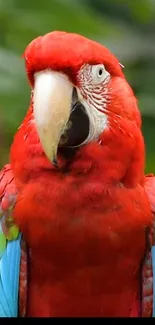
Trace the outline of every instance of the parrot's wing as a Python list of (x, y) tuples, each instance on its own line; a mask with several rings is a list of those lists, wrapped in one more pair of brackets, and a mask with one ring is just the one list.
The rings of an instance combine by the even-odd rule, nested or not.
[(17, 195), (17, 191), (15, 183), (14, 178), (10, 164), (6, 164), (0, 173), (0, 317), (16, 317), (20, 316), (24, 318), (26, 309), (27, 277), (27, 250), (26, 245), (14, 222), (13, 218), (11, 216), (11, 211), (14, 206), (16, 202)]
[(4, 217), (0, 219), (0, 317), (18, 317), (18, 303), (19, 281), (20, 264), (21, 252), (21, 246), (20, 244), (21, 240), (21, 236), (18, 232), (16, 226), (12, 225), (8, 230), (6, 226)]
[(152, 211), (152, 225), (151, 229), (148, 230), (147, 234), (148, 246), (148, 250), (145, 257), (143, 265), (142, 278), (142, 317), (155, 317), (155, 176), (152, 174), (146, 176), (145, 183), (145, 189), (148, 195)]

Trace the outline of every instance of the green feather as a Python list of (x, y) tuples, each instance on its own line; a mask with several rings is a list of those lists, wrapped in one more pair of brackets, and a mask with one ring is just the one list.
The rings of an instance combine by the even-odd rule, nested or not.
[(7, 239), (9, 240), (13, 240), (17, 239), (19, 233), (19, 229), (18, 228), (15, 224), (13, 225), (9, 228), (8, 227), (8, 232), (6, 236)]
[(6, 238), (3, 232), (0, 232), (0, 258), (1, 258), (5, 250), (6, 246)]

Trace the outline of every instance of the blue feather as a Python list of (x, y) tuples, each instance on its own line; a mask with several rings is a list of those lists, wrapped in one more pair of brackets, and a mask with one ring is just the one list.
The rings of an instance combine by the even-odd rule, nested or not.
[(9, 277), (9, 265), (7, 256), (7, 252), (5, 249), (5, 252), (3, 256), (3, 259), (1, 265), (1, 280), (3, 287), (3, 289), (7, 302), (10, 312), (11, 316), (13, 313), (14, 308), (13, 303), (13, 298), (10, 291), (11, 285)]
[(9, 274), (10, 282), (12, 280), (11, 277), (12, 271), (11, 273), (12, 267), (11, 267), (13, 263), (13, 258), (14, 256), (12, 248), (12, 246), (11, 244), (10, 246), (8, 241), (7, 248), (7, 256), (9, 260), (10, 265), (9, 270)]
[[(16, 240), (8, 241), (6, 243), (6, 247), (0, 259), (0, 317), (17, 317), (18, 315), (18, 303), (19, 281), (20, 267), (21, 249), (20, 245), (21, 239), (21, 234), (19, 234)], [(0, 229), (2, 232), (1, 224), (1, 220), (0, 223)]]
[[(11, 276), (12, 275), (11, 270), (12, 272), (12, 268), (11, 266), (14, 262), (14, 252), (12, 248), (13, 246), (12, 244), (14, 243), (11, 243), (11, 246), (8, 241), (6, 249), (7, 255), (7, 257), (9, 261), (9, 278), (10, 284), (13, 283), (13, 280)], [(11, 295), (13, 301), (13, 293), (11, 289)]]
[[(3, 309), (6, 316), (4, 317), (11, 317), (10, 311), (9, 308), (6, 297), (4, 293), (3, 286), (2, 282), (0, 280), (0, 304), (2, 308)], [(1, 314), (0, 316), (2, 317)]]
[(5, 313), (2, 305), (1, 304), (0, 302), (0, 317), (7, 317), (6, 313)]

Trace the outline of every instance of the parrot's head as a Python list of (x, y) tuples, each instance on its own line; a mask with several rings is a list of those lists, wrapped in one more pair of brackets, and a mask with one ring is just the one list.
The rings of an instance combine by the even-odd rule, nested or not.
[(119, 120), (130, 121), (134, 122), (139, 129), (141, 122), (140, 116), (135, 97), (123, 74), (121, 65), (114, 55), (105, 47), (80, 35), (69, 33), (56, 31), (43, 36), (38, 37), (29, 44), (24, 54), (27, 74), (33, 91), (33, 109), (36, 126), (41, 143), (44, 151), (49, 160), (55, 165), (57, 165), (57, 153), (69, 148), (78, 148), (92, 142), (100, 142), (104, 137), (104, 132), (114, 126), (119, 129)]

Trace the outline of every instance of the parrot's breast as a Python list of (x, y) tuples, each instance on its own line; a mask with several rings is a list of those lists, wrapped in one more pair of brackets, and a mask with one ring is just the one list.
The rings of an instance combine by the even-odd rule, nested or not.
[(30, 250), (28, 298), (28, 316), (129, 316), (136, 299), (139, 294), (141, 265), (145, 253), (146, 241), (145, 243), (146, 227), (151, 221), (150, 207), (145, 193), (142, 187), (138, 186), (133, 189), (126, 189), (122, 187), (112, 187), (105, 191), (103, 185), (99, 182), (76, 183), (71, 177), (67, 179), (48, 179), (42, 176), (39, 182), (31, 182), (25, 185), (14, 210), (14, 217), (28, 243)]

